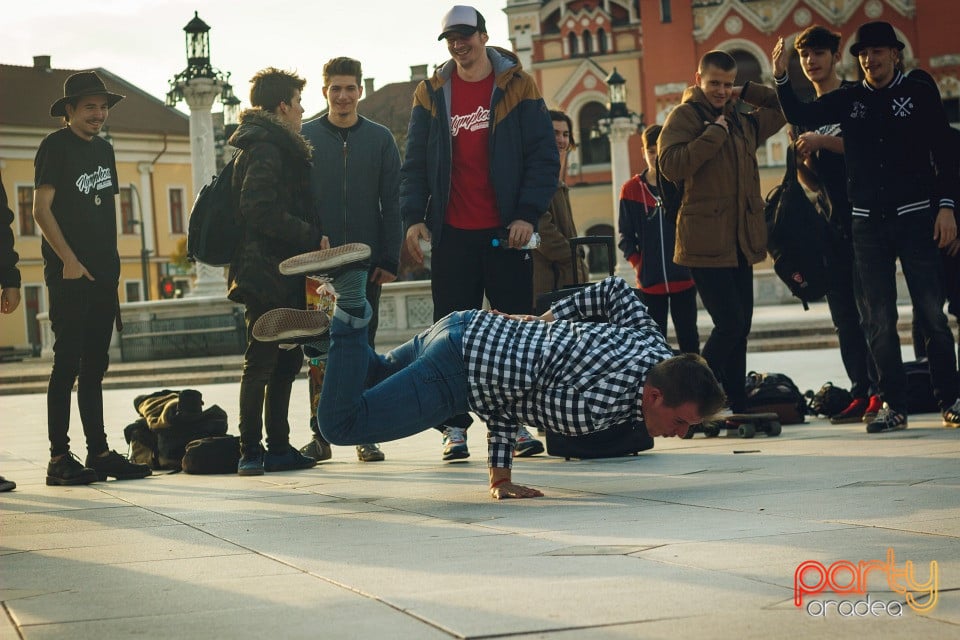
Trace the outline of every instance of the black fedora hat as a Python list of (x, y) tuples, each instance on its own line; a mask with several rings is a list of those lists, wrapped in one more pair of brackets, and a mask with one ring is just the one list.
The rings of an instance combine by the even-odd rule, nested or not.
[(65, 106), (67, 102), (80, 97), (94, 95), (105, 95), (108, 99), (108, 107), (112, 108), (115, 104), (124, 98), (124, 96), (107, 91), (104, 82), (94, 71), (77, 72), (69, 76), (64, 83), (64, 96), (52, 104), (50, 110), (50, 115), (54, 117), (66, 117)]
[(891, 23), (880, 21), (866, 23), (860, 26), (857, 31), (856, 41), (851, 45), (849, 51), (853, 56), (857, 56), (862, 49), (868, 47), (893, 47), (899, 50), (903, 50), (905, 46), (897, 37)]

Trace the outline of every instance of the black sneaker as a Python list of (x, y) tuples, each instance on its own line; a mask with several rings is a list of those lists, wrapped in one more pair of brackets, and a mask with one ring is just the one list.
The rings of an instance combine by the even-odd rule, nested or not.
[(359, 461), (364, 462), (376, 462), (385, 460), (385, 455), (377, 443), (368, 443), (355, 446)]
[(907, 416), (890, 408), (886, 402), (879, 411), (875, 420), (867, 424), (866, 431), (872, 434), (892, 431), (903, 430), (907, 428)]
[(315, 436), (309, 443), (300, 448), (300, 453), (305, 456), (317, 461), (324, 461), (332, 458), (332, 450), (331, 445), (317, 436)]
[(96, 471), (83, 465), (75, 454), (69, 452), (56, 460), (52, 460), (48, 463), (46, 480), (46, 484), (50, 486), (75, 485), (84, 485), (92, 483), (99, 479)]
[(153, 474), (149, 465), (130, 462), (126, 457), (114, 451), (109, 451), (106, 456), (92, 455), (88, 454), (85, 465), (95, 471), (99, 480), (104, 481), (110, 476), (119, 480), (144, 478)]
[(11, 491), (16, 488), (16, 483), (12, 481), (8, 480), (1, 476), (0, 477), (0, 492), (4, 492)]
[(286, 449), (278, 453), (274, 452), (268, 450), (264, 455), (263, 460), (263, 469), (268, 472), (272, 472), (294, 470), (307, 469), (316, 466), (317, 461), (301, 454), (298, 450), (288, 445)]

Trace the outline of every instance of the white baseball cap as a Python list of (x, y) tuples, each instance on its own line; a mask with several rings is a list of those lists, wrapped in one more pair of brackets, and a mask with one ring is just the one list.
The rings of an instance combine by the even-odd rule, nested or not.
[(476, 32), (486, 33), (485, 21), (482, 15), (475, 8), (464, 5), (455, 5), (445, 14), (441, 22), (441, 32), (437, 41), (445, 39), (449, 33), (455, 32), (465, 36), (471, 36)]

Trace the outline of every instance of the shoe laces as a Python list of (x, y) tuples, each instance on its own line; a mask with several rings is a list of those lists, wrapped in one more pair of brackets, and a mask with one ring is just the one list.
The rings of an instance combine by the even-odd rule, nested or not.
[(444, 444), (462, 444), (466, 442), (466, 429), (455, 427), (447, 427), (444, 432), (443, 440)]
[(533, 440), (533, 437), (525, 426), (520, 425), (517, 432), (516, 443), (523, 443), (528, 441)]

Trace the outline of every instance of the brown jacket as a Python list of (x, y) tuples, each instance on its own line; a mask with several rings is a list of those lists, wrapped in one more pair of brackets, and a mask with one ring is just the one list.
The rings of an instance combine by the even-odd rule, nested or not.
[[(569, 196), (569, 188), (564, 184), (560, 184), (557, 189), (546, 212), (539, 218), (538, 231), (541, 237), (541, 244), (532, 254), (534, 262), (534, 306), (539, 295), (574, 283), (574, 276), (569, 239), (578, 235), (573, 219)], [(583, 259), (579, 258), (577, 262), (578, 271), (577, 282), (584, 283), (588, 280), (588, 271)]]
[(658, 157), (662, 173), (671, 181), (684, 184), (678, 218), (674, 262), (687, 267), (737, 267), (737, 247), (752, 265), (766, 258), (767, 234), (764, 218), (764, 200), (761, 195), (756, 150), (765, 140), (782, 128), (785, 123), (774, 89), (748, 82), (740, 97), (758, 108), (746, 114), (737, 111), (735, 101), (729, 102), (722, 111), (727, 118), (729, 133), (717, 124), (705, 125), (701, 111), (712, 122), (719, 113), (709, 103), (699, 87), (688, 87), (683, 94), (683, 102), (668, 115), (658, 142)]

